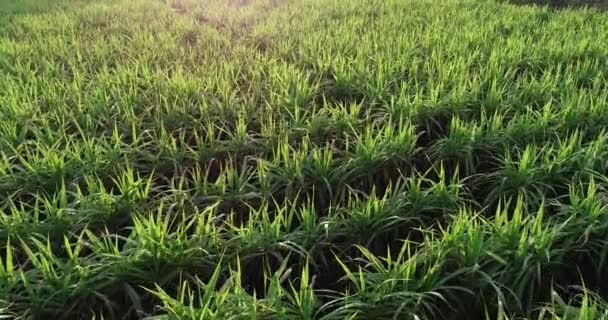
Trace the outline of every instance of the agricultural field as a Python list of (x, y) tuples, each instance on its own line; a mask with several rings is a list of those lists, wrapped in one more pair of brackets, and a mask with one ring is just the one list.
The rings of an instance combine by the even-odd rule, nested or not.
[(495, 0), (1, 0), (0, 5), (0, 319), (511, 319), (608, 319), (608, 12), (598, 8), (536, 6)]

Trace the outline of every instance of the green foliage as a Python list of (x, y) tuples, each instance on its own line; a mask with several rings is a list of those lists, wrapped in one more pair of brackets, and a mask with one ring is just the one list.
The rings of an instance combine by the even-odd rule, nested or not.
[(521, 6), (493, 0), (247, 0), (243, 1), (185, 0), (13, 0), (0, 3), (0, 319), (537, 319), (607, 319), (605, 278), (608, 274), (608, 60), (608, 14), (599, 10)]

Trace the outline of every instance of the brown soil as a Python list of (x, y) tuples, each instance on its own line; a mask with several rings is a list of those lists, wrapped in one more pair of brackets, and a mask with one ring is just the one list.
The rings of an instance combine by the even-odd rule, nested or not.
[(245, 6), (249, 4), (249, 0), (228, 0), (228, 4), (234, 6), (240, 7)]

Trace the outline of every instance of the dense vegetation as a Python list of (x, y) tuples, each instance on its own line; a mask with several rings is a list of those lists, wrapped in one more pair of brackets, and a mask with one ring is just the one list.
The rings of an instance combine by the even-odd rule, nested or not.
[(13, 0), (0, 3), (0, 318), (75, 319), (381, 319), (606, 319), (605, 282), (608, 272), (608, 13), (593, 9), (556, 9), (485, 0), (259, 0), (255, 1), (159, 0)]

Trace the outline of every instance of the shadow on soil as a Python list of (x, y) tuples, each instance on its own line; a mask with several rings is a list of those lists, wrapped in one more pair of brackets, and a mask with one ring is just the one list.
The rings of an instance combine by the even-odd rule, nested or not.
[(527, 5), (531, 5), (535, 4), (540, 5), (545, 5), (554, 8), (558, 9), (571, 8), (585, 8), (583, 7), (602, 9), (608, 9), (608, 0), (512, 0), (509, 2), (516, 4)]

